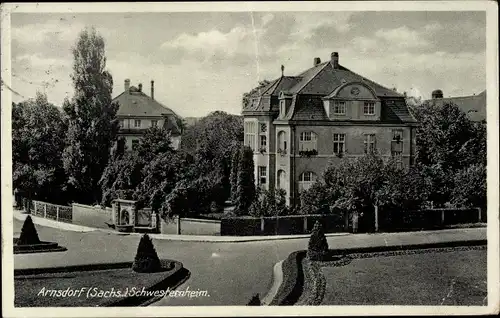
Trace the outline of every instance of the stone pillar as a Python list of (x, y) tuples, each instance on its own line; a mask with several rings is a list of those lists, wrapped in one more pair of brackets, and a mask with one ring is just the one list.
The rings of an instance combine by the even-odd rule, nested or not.
[(378, 213), (378, 206), (376, 205), (374, 206), (375, 220), (375, 232), (378, 232), (379, 230)]
[(181, 233), (181, 219), (179, 215), (178, 214), (176, 219), (177, 225), (177, 234), (180, 235)]

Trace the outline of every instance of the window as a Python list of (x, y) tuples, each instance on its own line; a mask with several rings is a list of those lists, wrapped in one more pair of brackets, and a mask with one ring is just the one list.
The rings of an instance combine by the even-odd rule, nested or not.
[(392, 153), (391, 154), (395, 162), (397, 168), (400, 169), (402, 168), (402, 163), (403, 165), (402, 158), (402, 151), (392, 151)]
[(364, 137), (364, 152), (367, 153), (373, 153), (375, 150), (375, 144), (376, 138), (375, 134), (365, 134)]
[(158, 120), (152, 120), (151, 123), (152, 128), (153, 127), (157, 127), (158, 125)]
[(346, 103), (342, 101), (338, 101), (334, 103), (334, 107), (333, 111), (334, 115), (345, 115), (346, 111)]
[(281, 117), (284, 117), (285, 115), (285, 102), (286, 101), (282, 100), (280, 102), (280, 113)]
[(305, 190), (309, 189), (316, 180), (316, 175), (312, 172), (308, 171), (303, 173), (299, 176), (299, 191)]
[(308, 131), (306, 132), (302, 132), (300, 133), (299, 142), (299, 150), (302, 151), (306, 151), (317, 150), (317, 136), (314, 132)]
[(402, 152), (403, 150), (403, 130), (399, 129), (395, 129), (392, 131), (393, 137), (391, 144), (391, 151), (394, 152)]
[(341, 154), (345, 152), (345, 134), (334, 133), (333, 136), (333, 152), (336, 154)]
[(256, 122), (245, 122), (244, 127), (245, 135), (245, 139), (244, 144), (249, 147), (253, 150), (255, 150), (256, 144)]
[(139, 140), (132, 140), (132, 150), (136, 150), (139, 144)]
[(277, 187), (278, 189), (282, 189), (285, 188), (286, 182), (286, 172), (283, 170), (278, 170)]
[(258, 173), (259, 185), (264, 185), (266, 184), (267, 174), (266, 166), (259, 166), (258, 169), (259, 167)]
[(374, 115), (375, 113), (375, 103), (373, 102), (365, 102), (364, 105), (364, 114), (367, 115)]
[(124, 124), (124, 120), (121, 120), (119, 121), (120, 127), (121, 128), (123, 129), (125, 125)]
[(267, 136), (263, 135), (260, 135), (260, 150), (264, 150), (265, 152), (267, 145)]
[(267, 124), (265, 123), (260, 123), (260, 133), (266, 133), (267, 131)]
[(135, 120), (134, 123), (134, 127), (137, 128), (141, 127), (141, 120)]
[(287, 139), (286, 132), (284, 131), (280, 131), (278, 134), (278, 144), (277, 149), (278, 147), (278, 152), (284, 155), (287, 151), (287, 144), (286, 137)]

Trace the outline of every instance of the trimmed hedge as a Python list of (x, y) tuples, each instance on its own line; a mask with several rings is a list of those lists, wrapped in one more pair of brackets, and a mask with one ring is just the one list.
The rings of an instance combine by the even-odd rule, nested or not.
[(283, 277), (283, 281), (274, 298), (269, 305), (273, 306), (280, 305), (292, 305), (296, 303), (300, 297), (303, 291), (304, 281), (304, 275), (302, 267), (302, 261), (306, 258), (307, 251), (302, 250), (293, 252), (283, 261), (282, 265)]

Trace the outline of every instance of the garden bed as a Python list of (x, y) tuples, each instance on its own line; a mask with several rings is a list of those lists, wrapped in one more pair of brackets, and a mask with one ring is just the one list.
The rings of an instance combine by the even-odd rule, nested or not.
[(189, 271), (184, 268), (180, 262), (168, 260), (162, 260), (163, 267), (168, 269), (168, 264), (172, 264), (172, 268), (153, 273), (140, 273), (133, 271), (131, 262), (122, 263), (64, 267), (45, 269), (16, 270), (14, 274), (15, 282), (15, 307), (93, 307), (116, 306), (141, 306), (160, 299), (183, 282), (189, 277)]
[(27, 244), (19, 245), (17, 244), (18, 238), (14, 238), (13, 240), (14, 254), (35, 253), (59, 252), (68, 250), (64, 247), (60, 246), (56, 242), (52, 242), (40, 241), (40, 243), (34, 244)]

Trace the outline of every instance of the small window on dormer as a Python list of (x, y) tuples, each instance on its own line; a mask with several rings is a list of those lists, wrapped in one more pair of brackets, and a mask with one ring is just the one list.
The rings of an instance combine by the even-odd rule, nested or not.
[(346, 103), (343, 101), (337, 101), (335, 102), (334, 103), (334, 107), (333, 111), (334, 115), (345, 115), (346, 111)]
[(364, 115), (374, 115), (375, 113), (375, 103), (373, 102), (365, 102), (364, 105)]

